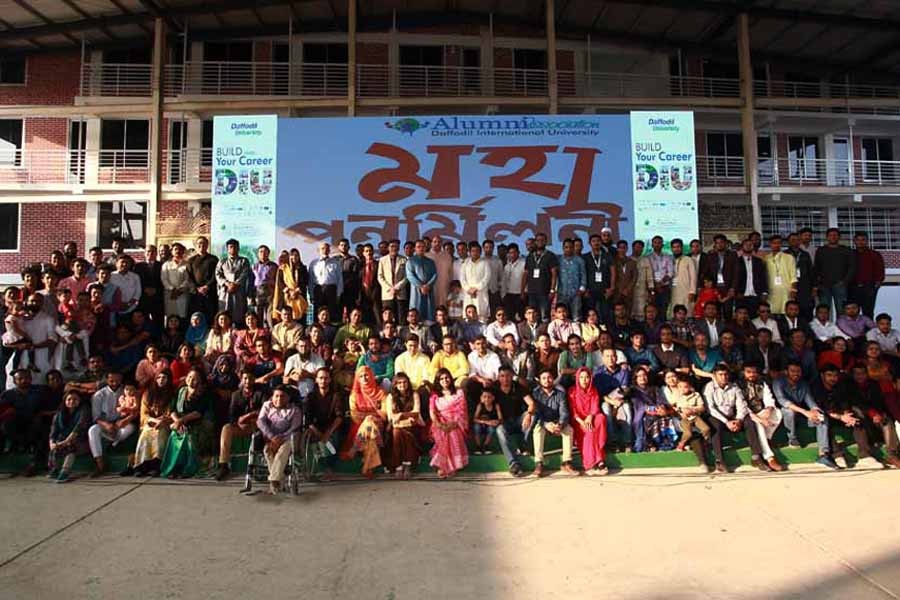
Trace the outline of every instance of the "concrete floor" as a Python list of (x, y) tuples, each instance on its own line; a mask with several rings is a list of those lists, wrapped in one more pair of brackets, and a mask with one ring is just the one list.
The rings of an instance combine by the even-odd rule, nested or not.
[(900, 597), (900, 541), (896, 527), (900, 471), (826, 473), (809, 466), (774, 476), (749, 472), (712, 478), (687, 472), (636, 470), (605, 478), (568, 479), (556, 474), (542, 481), (493, 476), (462, 481), (347, 481), (312, 487), (301, 498), (238, 495), (239, 483), (153, 481), (141, 484), (115, 478), (58, 485), (36, 480), (0, 480), (3, 509), (0, 521), (0, 598), (245, 598), (357, 598), (383, 600), (438, 598), (776, 598), (859, 599)]

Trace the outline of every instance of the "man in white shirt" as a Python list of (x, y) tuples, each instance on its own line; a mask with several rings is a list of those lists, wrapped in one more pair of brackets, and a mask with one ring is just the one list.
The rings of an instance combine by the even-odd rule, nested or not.
[(498, 307), (495, 311), (495, 320), (488, 325), (484, 331), (484, 335), (492, 349), (502, 348), (504, 335), (511, 334), (518, 345), (519, 340), (517, 328), (516, 324), (511, 321), (507, 320), (506, 308)]
[(110, 283), (120, 290), (122, 308), (119, 312), (120, 315), (125, 314), (130, 314), (137, 306), (140, 300), (142, 291), (140, 277), (135, 273), (131, 271), (132, 259), (125, 255), (120, 255), (116, 260), (116, 271), (110, 275)]
[(46, 373), (56, 366), (60, 362), (54, 359), (58, 349), (61, 353), (62, 347), (57, 346), (58, 338), (56, 333), (57, 319), (56, 314), (51, 315), (42, 310), (44, 303), (43, 296), (37, 292), (28, 297), (26, 304), (31, 316), (24, 320), (23, 329), (31, 343), (34, 353), (34, 368), (38, 369), (40, 373), (35, 373), (35, 383), (45, 383)]
[(866, 335), (867, 340), (877, 342), (881, 348), (883, 352), (894, 357), (900, 356), (900, 332), (892, 328), (892, 320), (890, 315), (886, 313), (882, 313), (876, 316), (876, 327), (868, 331)]
[(466, 305), (471, 304), (476, 306), (478, 314), (484, 316), (490, 316), (489, 288), (491, 275), (490, 264), (481, 257), (481, 246), (474, 241), (469, 244), (469, 259), (464, 262), (462, 266), (460, 283), (461, 283)]
[(501, 364), (499, 356), (488, 347), (486, 338), (482, 335), (477, 337), (472, 344), (473, 350), (468, 354), (469, 376), (464, 385), (464, 389), (471, 413), (477, 403), (483, 390), (492, 386), (497, 380)]
[(105, 463), (103, 457), (103, 441), (110, 442), (114, 446), (131, 436), (135, 431), (137, 426), (134, 420), (134, 415), (123, 415), (118, 413), (118, 401), (123, 392), (122, 386), (123, 378), (121, 373), (110, 371), (106, 377), (106, 386), (94, 393), (91, 399), (92, 420), (94, 424), (88, 429), (88, 439), (90, 450), (96, 464), (92, 477), (96, 477), (102, 474), (105, 469)]
[[(318, 248), (319, 255), (310, 262), (308, 270), (310, 278), (309, 285), (312, 294), (314, 314), (318, 314), (320, 307), (328, 308), (331, 322), (341, 322), (341, 313), (339, 299), (343, 292), (343, 275), (341, 263), (338, 259), (330, 256), (330, 244), (322, 241)], [(300, 319), (301, 315), (294, 315), (295, 318)]]
[(494, 242), (491, 240), (484, 240), (482, 244), (483, 254), (483, 258), (489, 265), (491, 273), (489, 284), (489, 302), (492, 313), (499, 306), (502, 300), (501, 289), (504, 270), (504, 266), (502, 260), (498, 257), (494, 255)]
[(324, 361), (317, 353), (313, 352), (308, 338), (300, 337), (296, 343), (297, 353), (293, 354), (286, 360), (284, 370), (284, 384), (295, 386), (302, 402), (315, 387), (315, 378), (317, 370), (325, 366)]
[(501, 277), (501, 293), (503, 300), (503, 304), (510, 319), (516, 322), (524, 317), (523, 307), (521, 298), (522, 288), (522, 279), (525, 267), (525, 259), (521, 257), (518, 245), (512, 242), (507, 248), (506, 260)]
[(847, 339), (850, 338), (838, 328), (834, 322), (830, 321), (830, 308), (825, 305), (816, 306), (815, 317), (809, 325), (818, 342), (825, 343), (836, 337)]
[(761, 302), (757, 311), (759, 315), (751, 321), (756, 330), (764, 328), (770, 330), (772, 336), (771, 341), (781, 345), (783, 344), (777, 321), (771, 317), (771, 308), (768, 302)]

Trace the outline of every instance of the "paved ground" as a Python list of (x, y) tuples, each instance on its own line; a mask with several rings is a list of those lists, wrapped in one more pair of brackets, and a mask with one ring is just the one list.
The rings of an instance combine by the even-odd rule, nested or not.
[(750, 598), (900, 598), (900, 536), (896, 533), (900, 471), (827, 473), (800, 467), (787, 475), (743, 473), (713, 478), (686, 472), (635, 470), (606, 478), (518, 480), (494, 476), (463, 481), (339, 482), (312, 488), (300, 498), (240, 497), (237, 480), (226, 486), (203, 482), (152, 482), (137, 484), (116, 478), (57, 486), (44, 481), (0, 480), (3, 514), (0, 524), (0, 598), (241, 598), (264, 594), (269, 598), (358, 598), (380, 600), (436, 598)]

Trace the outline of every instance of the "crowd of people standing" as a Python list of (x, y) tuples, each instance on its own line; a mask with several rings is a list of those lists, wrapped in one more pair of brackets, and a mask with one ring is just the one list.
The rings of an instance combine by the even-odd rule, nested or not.
[(326, 477), (337, 461), (359, 456), (366, 478), (386, 471), (408, 479), (425, 456), (443, 479), (467, 467), (469, 455), (502, 452), (513, 476), (524, 476), (521, 456), (533, 454), (535, 475), (547, 475), (544, 448), (547, 437), (561, 437), (563, 473), (606, 475), (606, 452), (693, 451), (703, 471), (727, 471), (722, 445), (743, 432), (755, 467), (770, 472), (786, 468), (775, 456), (773, 436), (784, 428), (789, 446), (801, 446), (800, 428), (814, 428), (820, 466), (835, 469), (850, 467), (835, 431), (844, 427), (852, 433), (862, 466), (900, 466), (898, 451), (900, 337), (889, 314), (874, 314), (885, 263), (862, 232), (854, 235), (852, 248), (841, 243), (841, 231), (829, 228), (824, 245), (814, 247), (811, 229), (763, 240), (757, 232), (735, 244), (718, 234), (707, 251), (698, 240), (623, 241), (605, 228), (586, 239), (564, 239), (557, 254), (541, 232), (523, 245), (444, 241), (439, 237), (358, 245), (321, 243), (307, 265), (297, 249), (284, 250), (274, 259), (268, 246), (257, 247), (254, 262), (241, 255), (239, 241), (228, 240), (223, 257), (212, 254), (206, 237), (196, 238), (192, 254), (184, 245), (147, 246), (138, 261), (117, 240), (111, 256), (94, 247), (82, 258), (73, 241), (52, 252), (47, 263), (24, 266), (21, 283), (4, 291), (2, 364), (6, 381), (0, 399), (0, 451), (29, 451), (28, 476), (45, 467), (57, 481), (68, 481), (76, 455), (91, 453), (97, 476), (105, 471), (107, 447), (137, 441), (123, 475), (191, 477), (210, 465), (219, 480), (229, 477), (233, 440), (262, 432), (273, 494), (279, 490), (288, 440), (302, 429), (335, 451), (325, 458)]

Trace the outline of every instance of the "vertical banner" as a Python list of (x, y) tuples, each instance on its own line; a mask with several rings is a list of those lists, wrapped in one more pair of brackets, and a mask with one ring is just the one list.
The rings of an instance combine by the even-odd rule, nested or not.
[(224, 256), (226, 240), (233, 238), (241, 241), (241, 254), (254, 261), (256, 247), (263, 243), (274, 249), (276, 230), (276, 170), (278, 117), (274, 115), (259, 116), (215, 116), (214, 122), (212, 196), (212, 251)]
[(634, 230), (635, 239), (648, 240), (656, 235), (661, 235), (667, 244), (672, 238), (679, 237), (687, 244), (690, 240), (699, 237), (694, 122), (692, 112), (636, 111), (631, 113), (631, 133), (633, 174)]

